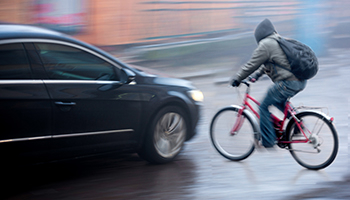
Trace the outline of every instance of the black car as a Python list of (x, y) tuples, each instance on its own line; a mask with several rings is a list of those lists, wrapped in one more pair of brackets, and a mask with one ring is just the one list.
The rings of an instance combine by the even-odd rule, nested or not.
[(93, 46), (77, 40), (61, 33), (33, 26), (2, 24), (0, 28), (0, 123), (1, 130), (0, 139), (1, 159), (11, 159), (15, 158), (33, 160), (57, 160), (114, 151), (136, 152), (143, 158), (150, 162), (157, 163), (164, 163), (172, 160), (180, 151), (185, 141), (191, 139), (194, 135), (199, 116), (200, 105), (203, 98), (202, 93), (195, 88), (189, 81), (171, 78), (164, 78), (144, 73), (121, 62), (111, 55)]

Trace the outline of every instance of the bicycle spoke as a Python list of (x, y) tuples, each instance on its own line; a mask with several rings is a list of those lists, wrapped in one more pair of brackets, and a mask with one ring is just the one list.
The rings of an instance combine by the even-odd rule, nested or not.
[(256, 132), (255, 127), (251, 123), (249, 119), (245, 116), (237, 117), (238, 109), (232, 107), (228, 107), (219, 111), (214, 117), (211, 124), (210, 132), (211, 140), (216, 150), (222, 155), (226, 158), (232, 160), (241, 160), (246, 158), (252, 153), (254, 149), (253, 140), (253, 133)]
[(301, 137), (305, 137), (300, 133), (299, 129), (295, 123), (291, 126), (290, 132), (288, 134), (292, 142), (288, 145), (288, 149), (297, 162), (301, 165), (309, 169), (320, 169), (326, 167), (332, 163), (337, 153), (338, 149), (338, 139), (337, 134), (332, 124), (320, 114), (313, 112), (306, 112), (302, 113), (298, 113), (298, 117), (301, 121), (301, 126), (309, 141), (306, 143), (296, 141)]

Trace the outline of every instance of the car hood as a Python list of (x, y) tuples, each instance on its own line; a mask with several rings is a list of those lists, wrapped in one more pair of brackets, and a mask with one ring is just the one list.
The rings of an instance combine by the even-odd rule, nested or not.
[(185, 88), (193, 89), (195, 88), (190, 81), (176, 78), (163, 77), (153, 76), (143, 76), (138, 78), (137, 77), (136, 82), (139, 84), (155, 85), (166, 86), (187, 87)]
[(187, 80), (180, 79), (174, 78), (161, 77), (157, 77), (153, 79), (153, 81), (155, 84), (166, 85), (173, 86), (177, 86), (184, 87), (193, 88), (193, 86), (191, 82)]
[(190, 81), (172, 77), (169, 75), (165, 73), (163, 73), (157, 70), (151, 69), (148, 68), (135, 65), (128, 65), (130, 66), (134, 69), (136, 69), (139, 76), (139, 77), (136, 78), (136, 82), (138, 83), (154, 85), (175, 86), (182, 87), (186, 87), (191, 89), (195, 88), (194, 87)]
[(144, 76), (156, 76), (167, 77), (171, 77), (171, 76), (158, 70), (152, 69), (149, 68), (136, 65), (128, 64), (128, 66), (133, 67), (131, 68), (136, 69), (138, 73)]

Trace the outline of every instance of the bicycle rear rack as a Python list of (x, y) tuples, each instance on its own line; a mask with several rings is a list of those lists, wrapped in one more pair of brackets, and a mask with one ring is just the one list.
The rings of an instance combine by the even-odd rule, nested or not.
[[(327, 107), (318, 107), (306, 106), (302, 105), (294, 108), (296, 110), (320, 110), (322, 112), (327, 114), (328, 116), (329, 112), (329, 111)], [(325, 110), (328, 112), (324, 112), (324, 108)]]

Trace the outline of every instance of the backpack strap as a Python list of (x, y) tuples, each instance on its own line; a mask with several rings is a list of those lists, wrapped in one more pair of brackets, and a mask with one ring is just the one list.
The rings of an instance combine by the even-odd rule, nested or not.
[[(279, 67), (288, 71), (292, 73), (291, 69), (289, 69), (285, 67), (279, 65), (273, 61), (272, 64), (275, 66)], [(271, 38), (273, 39), (277, 42), (280, 47), (281, 48), (279, 39), (283, 37), (281, 36), (279, 36), (278, 39), (275, 38)], [(281, 51), (285, 54), (283, 51), (283, 50)]]
[(286, 70), (290, 72), (293, 72), (291, 70), (287, 68), (277, 64), (278, 63), (273, 62), (271, 63), (275, 66), (274, 67), (276, 66)]

